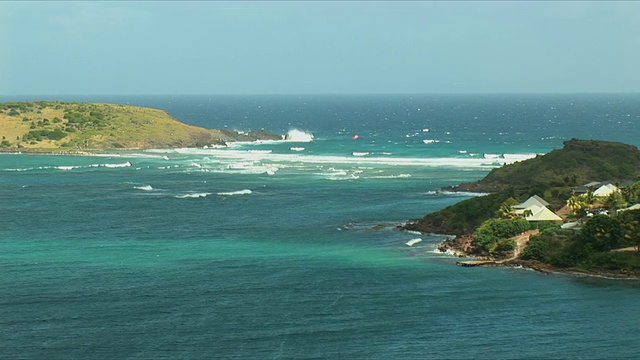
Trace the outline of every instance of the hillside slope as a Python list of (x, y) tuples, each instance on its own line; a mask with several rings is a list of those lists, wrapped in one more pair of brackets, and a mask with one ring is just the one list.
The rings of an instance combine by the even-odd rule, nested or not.
[(124, 105), (93, 103), (71, 103), (47, 101), (0, 103), (0, 151), (48, 152), (129, 149), (167, 148), (184, 147), (198, 147), (235, 141), (249, 141), (261, 139), (279, 140), (282, 136), (270, 134), (264, 131), (245, 134), (227, 130), (215, 130), (202, 128), (181, 123), (162, 110)]
[(530, 196), (536, 194), (541, 196), (551, 203), (551, 207), (557, 209), (564, 205), (571, 194), (571, 187), (582, 185), (592, 181), (610, 181), (615, 182), (638, 181), (640, 173), (640, 152), (637, 147), (620, 143), (602, 141), (573, 139), (565, 142), (563, 149), (554, 150), (547, 154), (494, 169), (483, 179), (473, 183), (463, 184), (446, 190), (490, 192), (491, 195), (468, 199), (436, 212), (425, 215), (422, 219), (405, 224), (404, 229), (431, 233), (440, 233), (456, 235), (471, 234), (483, 221), (494, 217), (500, 206), (505, 200), (512, 197), (519, 201), (523, 201)]
[(594, 140), (583, 140), (573, 139), (564, 142), (564, 148), (555, 150), (543, 155), (524, 161), (507, 165), (493, 170), (484, 178), (478, 182), (459, 185), (454, 189), (468, 191), (491, 192), (501, 191), (509, 187), (540, 187), (544, 188), (581, 185), (593, 181), (606, 181), (621, 182), (629, 180), (637, 180), (640, 175), (640, 152), (636, 146), (613, 142)]

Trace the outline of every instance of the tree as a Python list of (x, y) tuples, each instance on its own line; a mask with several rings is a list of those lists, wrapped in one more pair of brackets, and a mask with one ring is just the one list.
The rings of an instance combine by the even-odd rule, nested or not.
[(585, 213), (588, 206), (588, 204), (579, 197), (575, 195), (571, 197), (566, 201), (567, 208), (568, 207), (575, 215), (579, 216), (583, 216)]
[(620, 192), (615, 191), (606, 197), (604, 205), (609, 211), (610, 215), (615, 216), (618, 209), (626, 207), (627, 203), (624, 198)]
[(618, 247), (624, 238), (624, 234), (621, 222), (617, 218), (613, 218), (606, 215), (596, 215), (587, 221), (580, 233), (578, 239), (578, 246), (587, 251), (585, 253), (609, 251)]
[(639, 253), (640, 251), (640, 210), (628, 210), (623, 212), (622, 212), (618, 218), (621, 222), (624, 230), (624, 238), (630, 242), (624, 245), (632, 244)]
[(512, 219), (516, 218), (518, 216), (513, 208), (513, 205), (517, 205), (519, 202), (512, 197), (510, 197), (502, 203), (499, 210), (498, 211), (497, 216), (501, 218)]

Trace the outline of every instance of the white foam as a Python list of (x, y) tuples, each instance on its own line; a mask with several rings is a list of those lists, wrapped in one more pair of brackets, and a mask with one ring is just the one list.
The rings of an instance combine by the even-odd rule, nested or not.
[(109, 168), (118, 168), (129, 167), (133, 165), (129, 162), (125, 162), (127, 163), (111, 164), (109, 163), (99, 165)]
[(206, 197), (212, 193), (188, 193), (190, 194), (177, 195), (174, 197), (179, 198), (202, 198)]
[(77, 166), (57, 166), (56, 169), (63, 170), (71, 170), (79, 167)]
[(245, 190), (241, 190), (229, 192), (221, 192), (217, 193), (217, 195), (226, 196), (243, 195), (247, 195), (252, 194), (252, 191), (249, 189), (243, 189)]
[(427, 139), (423, 140), (423, 143), (426, 144), (438, 143), (441, 141), (439, 140), (430, 139)]
[(296, 151), (298, 152), (303, 151), (306, 149), (303, 147), (291, 147), (290, 150), (292, 151)]
[(145, 191), (152, 191), (153, 189), (153, 187), (149, 185), (145, 185), (143, 186), (134, 186), (135, 189), (137, 189)]
[(485, 153), (484, 156), (485, 159), (499, 159), (504, 158), (504, 156), (500, 154), (491, 154)]
[(476, 192), (454, 191), (442, 191), (438, 190), (440, 191), (429, 191), (424, 194), (431, 195), (439, 195), (454, 196), (475, 197), (485, 196), (489, 194), (487, 193)]
[[(483, 157), (466, 157), (454, 158), (446, 157), (436, 158), (412, 157), (372, 156), (372, 154), (363, 152), (355, 152), (350, 156), (312, 155), (297, 153), (250, 152), (246, 150), (236, 149), (208, 149), (185, 148), (173, 150), (164, 150), (169, 153), (174, 152), (187, 155), (196, 155), (210, 157), (211, 161), (222, 165), (221, 170), (243, 171), (260, 174), (275, 166), (282, 167), (284, 163), (297, 165), (294, 166), (306, 166), (310, 164), (346, 164), (354, 166), (380, 165), (397, 166), (424, 166), (463, 168), (494, 167), (502, 165), (489, 163)], [(509, 163), (535, 157), (535, 154), (505, 154), (500, 162)]]
[(405, 243), (406, 245), (411, 247), (412, 246), (420, 242), (422, 242), (422, 239), (420, 238), (417, 238), (413, 239)]
[(313, 141), (314, 137), (312, 133), (301, 131), (303, 130), (296, 129), (292, 129), (286, 134), (285, 139), (285, 140), (293, 142), (309, 142)]
[(360, 157), (370, 155), (370, 152), (353, 152), (352, 155), (354, 156), (358, 156)]
[(386, 175), (372, 176), (369, 178), (380, 179), (386, 179), (405, 178), (410, 178), (411, 176), (411, 174), (400, 174), (396, 175)]

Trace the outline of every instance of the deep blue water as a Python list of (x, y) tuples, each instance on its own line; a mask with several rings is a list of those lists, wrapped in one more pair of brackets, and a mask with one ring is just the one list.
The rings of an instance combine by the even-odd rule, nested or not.
[[(365, 358), (369, 359), (477, 358), (635, 358), (640, 351), (637, 339), (640, 282), (541, 274), (519, 269), (456, 267), (454, 258), (433, 252), (442, 237), (396, 232), (393, 227), (471, 196), (437, 192), (441, 187), (479, 179), (495, 166), (561, 147), (569, 138), (597, 138), (639, 145), (640, 95), (570, 95), (396, 96), (128, 96), (67, 97), (62, 100), (111, 102), (163, 108), (181, 121), (212, 128), (224, 127), (244, 131), (262, 129), (283, 133), (296, 129), (314, 137), (312, 141), (233, 145), (227, 149), (189, 149), (144, 151), (96, 156), (0, 154), (0, 352), (4, 358), (60, 359), (79, 358)], [(419, 236), (423, 241), (409, 248), (404, 243)]]

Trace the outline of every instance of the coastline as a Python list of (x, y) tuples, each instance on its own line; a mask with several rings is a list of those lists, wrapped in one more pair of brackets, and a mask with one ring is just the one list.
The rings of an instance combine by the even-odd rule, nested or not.
[[(640, 273), (632, 273), (621, 270), (613, 271), (589, 271), (577, 268), (560, 268), (535, 260), (525, 260), (517, 258), (504, 260), (490, 257), (475, 257), (463, 248), (454, 246), (451, 244), (460, 243), (468, 244), (472, 237), (468, 235), (459, 236), (445, 235), (449, 237), (444, 241), (437, 245), (437, 250), (444, 254), (447, 254), (454, 257), (467, 260), (456, 261), (456, 266), (469, 267), (504, 267), (519, 268), (536, 271), (542, 274), (558, 274), (576, 277), (590, 277), (617, 280), (640, 280)], [(439, 236), (445, 234), (435, 234)]]

